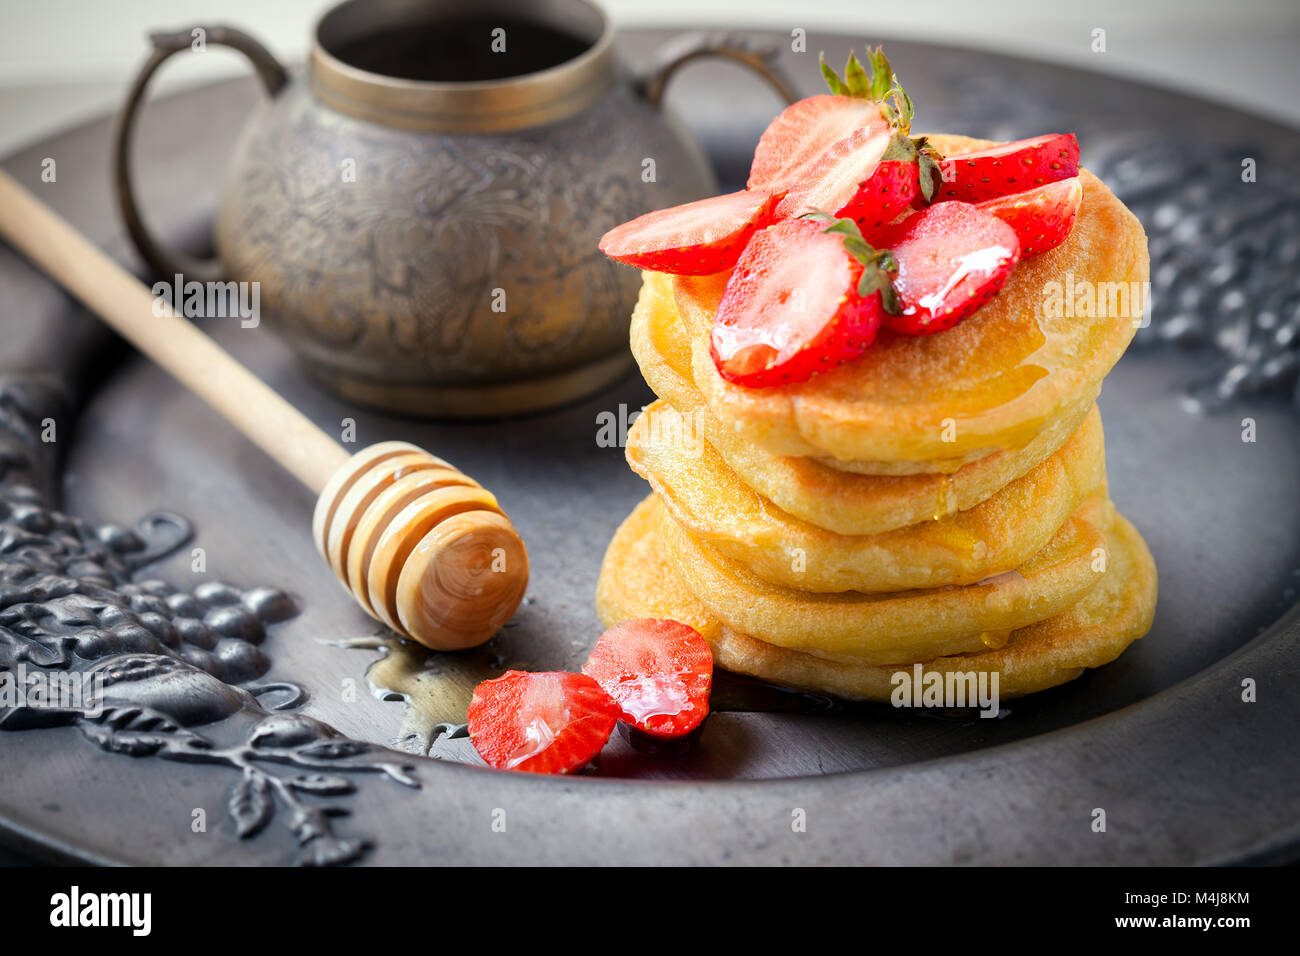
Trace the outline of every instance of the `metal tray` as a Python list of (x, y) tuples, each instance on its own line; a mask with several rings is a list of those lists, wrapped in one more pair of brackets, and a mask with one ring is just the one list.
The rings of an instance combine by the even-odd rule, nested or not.
[[(651, 396), (637, 375), (583, 403), (543, 415), (484, 424), (424, 423), (345, 406), (313, 387), (279, 341), (216, 319), (208, 331), (329, 431), (353, 417), (359, 442), (408, 438), (455, 462), (496, 491), (528, 543), (535, 570), (529, 600), (503, 634), (481, 652), (424, 657), (416, 691), (443, 689), (444, 716), (409, 708), (393, 693), (372, 693), (364, 677), (383, 638), (320, 563), (309, 538), (310, 495), (163, 373), (121, 347), (15, 253), (0, 247), (0, 427), (7, 493), (28, 482), (45, 497), (18, 502), (24, 513), (54, 505), (89, 522), (126, 524), (158, 508), (190, 521), (167, 516), (138, 526), (147, 548), (172, 552), (135, 574), (188, 593), (207, 579), (284, 589), (298, 613), (247, 632), (243, 660), (270, 662), (229, 716), (198, 726), (144, 726), (139, 715), (34, 727), (0, 717), (0, 840), (38, 858), (157, 864), (378, 863), (1199, 863), (1292, 860), (1300, 846), (1300, 706), (1292, 692), (1300, 673), (1300, 430), (1291, 391), (1300, 323), (1296, 244), (1300, 239), (1300, 134), (1248, 115), (1151, 87), (1055, 66), (944, 47), (888, 42), (889, 55), (920, 108), (916, 127), (1008, 139), (1054, 130), (1077, 131), (1087, 163), (1139, 212), (1152, 236), (1155, 318), (1108, 379), (1102, 399), (1112, 496), (1146, 536), (1159, 566), (1161, 595), (1153, 631), (1115, 663), (1056, 690), (1009, 703), (998, 720), (853, 707), (725, 679), (703, 734), (683, 753), (647, 753), (616, 735), (594, 774), (556, 780), (486, 771), (454, 731), (453, 701), (475, 680), (508, 666), (577, 668), (600, 630), (591, 602), (599, 563), (612, 531), (646, 490), (615, 447), (600, 447), (597, 415), (639, 409)], [(258, 93), (243, 80), (205, 87), (153, 103), (140, 126), (146, 214), (168, 238), (202, 244), (228, 144)], [(123, 261), (136, 265), (109, 197), (108, 119), (82, 126), (10, 157), (5, 167)], [(668, 102), (700, 137), (725, 186), (743, 181), (754, 142), (780, 104), (731, 65), (699, 64), (682, 75)], [(813, 34), (806, 54), (790, 53), (784, 34), (753, 36), (783, 48), (782, 64), (806, 94), (817, 91), (816, 51), (839, 63), (863, 38)], [(621, 38), (629, 59), (643, 62), (668, 33), (634, 30)], [(305, 732), (293, 712), (318, 717), (342, 736)], [(37, 440), (44, 417), (59, 422), (58, 443)], [(40, 184), (42, 158), (58, 160), (58, 182)], [(1259, 180), (1241, 182), (1241, 159), (1254, 158)], [(259, 592), (268, 617), (279, 618), (275, 597)], [(1243, 702), (1243, 680), (1255, 681), (1257, 702)], [(1256, 442), (1242, 442), (1244, 418), (1253, 419)], [(194, 573), (194, 547), (202, 547), (207, 571)], [(1106, 810), (1106, 832), (1093, 829), (1096, 808)], [(313, 791), (301, 776), (329, 777)]]

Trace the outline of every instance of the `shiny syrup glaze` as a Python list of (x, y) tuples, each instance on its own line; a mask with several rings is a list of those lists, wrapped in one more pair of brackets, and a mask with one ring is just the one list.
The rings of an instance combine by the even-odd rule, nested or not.
[[(465, 736), (465, 716), (475, 685), (512, 669), (523, 670), (540, 669), (518, 656), (510, 635), (505, 633), (482, 647), (456, 653), (434, 652), (394, 635), (349, 642), (350, 647), (382, 650), (382, 655), (369, 666), (365, 675), (374, 695), (385, 700), (404, 701), (405, 711), (397, 738), (403, 749), (426, 753), (438, 738), (451, 739)], [(760, 713), (843, 714), (878, 705), (858, 705), (824, 696), (785, 689), (726, 671), (715, 670), (710, 703), (710, 712), (756, 712)], [(579, 653), (574, 667), (580, 667), (583, 654)]]

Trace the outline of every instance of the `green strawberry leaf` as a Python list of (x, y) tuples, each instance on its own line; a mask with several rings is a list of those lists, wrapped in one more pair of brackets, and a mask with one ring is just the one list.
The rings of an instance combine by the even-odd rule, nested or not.
[(866, 99), (876, 99), (874, 92), (876, 86), (874, 73), (869, 77), (862, 65), (851, 50), (845, 70), (845, 81), (852, 97)]
[(942, 157), (934, 147), (929, 144), (926, 137), (921, 137), (913, 141), (916, 151), (916, 158), (918, 166), (919, 183), (922, 195), (927, 204), (932, 202), (942, 178), (940, 163)]
[(896, 81), (892, 68), (883, 51), (882, 47), (878, 46), (874, 52), (868, 51), (867, 56), (872, 65), (871, 90), (871, 98), (882, 103), (888, 96), (892, 87), (896, 85)]
[(831, 92), (836, 95), (851, 96), (849, 88), (834, 70), (825, 62), (824, 54), (820, 54), (819, 57), (821, 71)]
[(844, 250), (863, 266), (863, 272), (858, 284), (857, 293), (862, 299), (880, 292), (882, 307), (892, 314), (898, 314), (901, 308), (892, 281), (892, 275), (898, 271), (897, 262), (892, 252), (886, 249), (877, 250), (866, 242), (857, 223), (848, 218), (837, 218), (822, 210), (814, 209), (802, 214), (798, 218), (830, 223), (822, 232), (843, 236)]
[(912, 162), (917, 160), (919, 142), (896, 131), (891, 137), (889, 144), (881, 157), (881, 161), (895, 161)]

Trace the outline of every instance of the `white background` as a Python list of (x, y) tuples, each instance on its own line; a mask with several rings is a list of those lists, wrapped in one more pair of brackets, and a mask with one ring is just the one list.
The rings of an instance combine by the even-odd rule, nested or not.
[[(1071, 4), (1041, 0), (603, 0), (617, 26), (674, 25), (824, 29), (860, 33), (865, 41), (895, 37), (944, 41), (1031, 56), (1149, 80), (1235, 104), (1300, 125), (1300, 0), (1085, 0)], [(0, 0), (0, 155), (80, 119), (117, 107), (132, 73), (146, 55), (146, 30), (222, 22), (242, 27), (257, 36), (285, 61), (304, 57), (312, 24), (329, 0)], [(238, 55), (216, 50), (213, 55), (162, 72), (158, 89), (173, 89), (247, 69)], [(1107, 53), (1095, 55), (1089, 47), (1094, 27), (1107, 29)]]

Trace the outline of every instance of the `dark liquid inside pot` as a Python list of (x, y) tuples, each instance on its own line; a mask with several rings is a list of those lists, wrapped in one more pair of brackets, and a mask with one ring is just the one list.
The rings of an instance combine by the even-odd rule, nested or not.
[(531, 22), (473, 18), (390, 28), (340, 44), (328, 52), (344, 63), (365, 71), (396, 78), (416, 81), (461, 82), (500, 80), (552, 68), (572, 59), (589, 49), (592, 43), (552, 27)]

